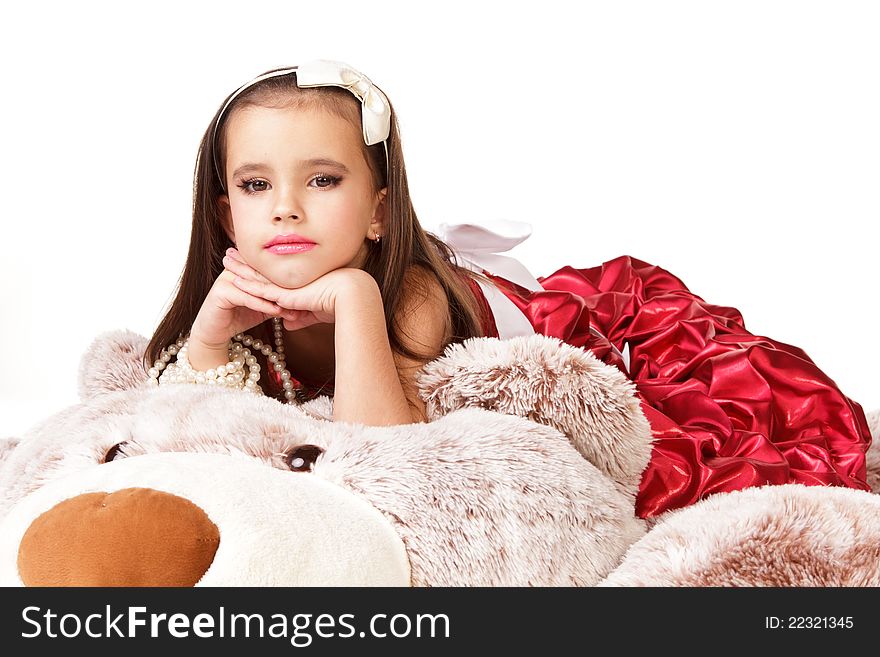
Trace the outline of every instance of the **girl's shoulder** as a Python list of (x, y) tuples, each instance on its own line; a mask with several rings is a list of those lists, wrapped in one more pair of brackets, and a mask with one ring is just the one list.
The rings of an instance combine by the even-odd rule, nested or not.
[(435, 273), (426, 267), (413, 263), (405, 273), (400, 300), (395, 314), (398, 325), (403, 329), (404, 334), (408, 333), (423, 345), (442, 342), (451, 330), (452, 324), (449, 300), (446, 292)]
[(449, 302), (446, 291), (437, 274), (427, 267), (414, 262), (407, 270), (404, 276), (400, 307), (407, 312), (411, 312), (427, 304), (427, 309), (448, 310)]
[(433, 271), (426, 266), (420, 263), (412, 263), (407, 269), (404, 275), (404, 291), (407, 292), (417, 291), (423, 294), (432, 291), (436, 288), (441, 288), (438, 277)]

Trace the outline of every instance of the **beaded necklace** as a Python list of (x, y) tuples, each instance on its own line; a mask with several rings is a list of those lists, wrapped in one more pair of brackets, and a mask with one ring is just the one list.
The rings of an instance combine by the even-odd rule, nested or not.
[[(274, 350), (269, 344), (242, 332), (233, 336), (228, 352), (229, 360), (227, 364), (203, 372), (194, 370), (188, 360), (188, 340), (181, 339), (161, 351), (159, 357), (148, 371), (149, 383), (154, 386), (167, 383), (193, 383), (237, 387), (256, 394), (264, 393), (259, 384), (261, 367), (251, 349), (266, 356), (269, 367), (269, 379), (279, 384), (287, 402), (301, 402), (313, 398), (325, 390), (326, 385), (311, 390), (292, 376), (286, 366), (283, 339), (283, 327), (281, 318), (273, 318)], [(170, 361), (176, 355), (176, 362)], [(245, 366), (249, 370), (245, 376)]]

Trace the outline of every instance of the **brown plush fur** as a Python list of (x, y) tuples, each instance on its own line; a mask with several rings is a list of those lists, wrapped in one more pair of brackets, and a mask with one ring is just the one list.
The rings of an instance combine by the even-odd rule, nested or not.
[[(390, 520), (407, 548), (413, 585), (606, 585), (702, 586), (707, 585), (880, 585), (880, 497), (863, 491), (790, 485), (714, 495), (686, 509), (659, 516), (646, 536), (645, 524), (633, 517), (633, 496), (650, 452), (650, 431), (626, 377), (587, 353), (541, 335), (504, 341), (483, 337), (449, 348), (443, 356), (425, 367), (419, 382), (432, 422), (383, 428), (331, 422), (333, 400), (323, 397), (298, 407), (234, 391), (195, 386), (146, 387), (146, 375), (139, 361), (147, 340), (129, 331), (100, 335), (82, 360), (79, 387), (83, 402), (44, 420), (21, 438), (0, 441), (0, 520), (21, 497), (71, 472), (97, 467), (117, 444), (119, 459), (160, 452), (216, 452), (286, 470), (285, 456), (301, 445), (315, 445), (323, 451), (310, 473), (366, 500)], [(868, 482), (876, 492), (880, 486), (880, 440), (868, 452)], [(875, 439), (880, 429), (880, 411), (868, 415)]]
[[(643, 523), (633, 516), (632, 501), (573, 448), (568, 438), (551, 427), (525, 419), (474, 408), (460, 409), (426, 424), (379, 427), (321, 421), (309, 416), (299, 407), (236, 391), (188, 385), (147, 388), (143, 373), (118, 361), (131, 358), (140, 348), (129, 333), (100, 339), (84, 362), (81, 388), (86, 396), (84, 403), (40, 424), (0, 466), (0, 516), (27, 493), (64, 474), (96, 466), (116, 444), (123, 459), (158, 452), (213, 452), (259, 460), (267, 466), (287, 470), (286, 455), (301, 445), (314, 445), (323, 450), (311, 473), (362, 497), (392, 521), (408, 550), (413, 585), (592, 585), (615, 568), (627, 547), (644, 533)], [(87, 371), (96, 360), (102, 363), (101, 381), (96, 384)], [(112, 379), (115, 390), (105, 390), (102, 383)]]
[(880, 495), (851, 489), (791, 484), (750, 489), (712, 496), (696, 505), (667, 514), (647, 535), (630, 549), (624, 561), (601, 585), (614, 586), (880, 586)]
[(601, 362), (590, 352), (574, 347), (554, 338), (534, 335), (505, 340), (477, 338), (449, 346), (442, 357), (424, 366), (418, 381), (431, 418), (465, 407), (480, 407), (506, 414), (522, 416), (556, 428), (569, 437), (580, 453), (603, 472), (634, 500), (643, 471), (650, 457), (652, 437), (650, 427), (640, 408), (634, 384), (620, 371)]

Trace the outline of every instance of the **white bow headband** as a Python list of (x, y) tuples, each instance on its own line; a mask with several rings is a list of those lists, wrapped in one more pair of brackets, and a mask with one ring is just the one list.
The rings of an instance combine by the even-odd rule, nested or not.
[(391, 118), (391, 109), (387, 97), (367, 76), (348, 65), (341, 62), (325, 60), (314, 60), (305, 64), (270, 72), (259, 76), (239, 87), (228, 99), (217, 116), (212, 137), (215, 170), (224, 189), (224, 178), (217, 160), (216, 135), (220, 121), (231, 104), (242, 92), (263, 80), (296, 73), (296, 83), (299, 88), (330, 86), (336, 86), (347, 89), (361, 101), (363, 136), (367, 146), (382, 142), (385, 149), (386, 171), (390, 170), (387, 141), (390, 134)]

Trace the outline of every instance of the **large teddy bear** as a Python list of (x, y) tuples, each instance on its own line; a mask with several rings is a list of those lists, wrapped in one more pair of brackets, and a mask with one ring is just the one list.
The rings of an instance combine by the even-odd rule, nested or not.
[[(786, 485), (713, 495), (692, 506), (646, 522), (633, 516), (635, 494), (651, 451), (651, 433), (631, 383), (622, 373), (583, 350), (540, 335), (512, 339), (476, 338), (454, 346), (424, 368), (418, 382), (429, 413), (429, 423), (379, 428), (330, 421), (333, 399), (322, 397), (297, 407), (234, 390), (192, 385), (149, 386), (141, 361), (147, 339), (128, 331), (102, 334), (84, 355), (80, 372), (80, 403), (46, 419), (21, 437), (0, 441), (0, 585), (238, 585), (261, 586), (330, 585), (452, 586), (469, 585), (775, 585), (880, 586), (880, 495), (850, 489)], [(869, 484), (880, 488), (880, 450), (869, 451)], [(874, 437), (880, 428), (880, 413), (870, 417)]]

